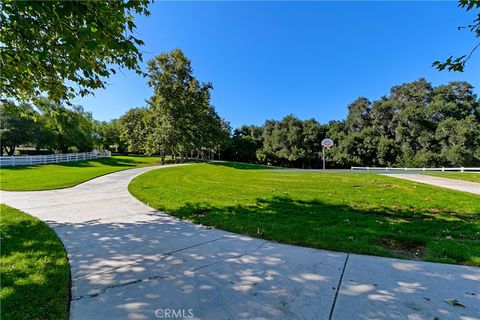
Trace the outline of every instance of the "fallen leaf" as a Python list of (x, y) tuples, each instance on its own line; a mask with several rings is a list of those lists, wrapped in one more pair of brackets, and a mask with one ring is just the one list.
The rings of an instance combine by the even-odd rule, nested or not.
[(444, 301), (453, 306), (464, 307), (464, 308), (466, 307), (462, 304), (456, 299), (445, 299)]

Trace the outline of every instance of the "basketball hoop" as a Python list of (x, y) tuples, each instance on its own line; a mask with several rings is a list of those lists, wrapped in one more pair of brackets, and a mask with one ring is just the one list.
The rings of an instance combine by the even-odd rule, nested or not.
[(334, 144), (333, 140), (329, 139), (330, 138), (326, 138), (321, 141), (322, 148), (323, 147), (322, 151), (323, 165), (323, 170), (325, 170), (325, 149), (330, 149)]
[(333, 140), (332, 140), (328, 138), (324, 139), (321, 142), (322, 147), (329, 149), (334, 145), (334, 144)]

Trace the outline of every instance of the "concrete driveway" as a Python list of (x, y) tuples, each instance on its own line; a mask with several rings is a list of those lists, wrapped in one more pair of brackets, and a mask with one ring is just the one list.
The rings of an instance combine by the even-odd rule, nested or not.
[[(0, 192), (1, 201), (35, 216), (48, 223), (56, 231), (66, 248), (70, 260), (72, 279), (71, 319), (342, 319), (461, 319), (465, 320), (480, 319), (480, 268), (373, 257), (290, 246), (198, 226), (158, 212), (136, 200), (127, 192), (128, 183), (137, 175), (157, 167), (149, 167), (122, 171), (97, 178), (72, 188), (50, 191), (28, 192)], [(448, 304), (445, 299), (457, 299), (463, 306)]]
[(382, 175), (398, 178), (426, 184), (428, 184), (444, 188), (466, 192), (480, 195), (480, 183), (473, 182), (461, 180), (451, 179), (444, 177), (431, 176), (423, 174), (384, 174)]

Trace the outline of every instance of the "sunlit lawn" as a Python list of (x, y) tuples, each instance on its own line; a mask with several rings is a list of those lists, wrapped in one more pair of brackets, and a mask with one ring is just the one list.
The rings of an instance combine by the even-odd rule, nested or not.
[(130, 192), (139, 199), (153, 207), (195, 222), (235, 232), (291, 244), (357, 253), (480, 266), (480, 196), (445, 189), (374, 174), (273, 172), (269, 170), (258, 170), (254, 167), (236, 168), (230, 163), (219, 164), (200, 164), (162, 169), (149, 172), (134, 179), (129, 187)]
[(46, 224), (27, 214), (4, 205), (0, 205), (1, 251), (0, 265), (1, 279), (0, 297), (1, 303), (1, 308), (0, 312), (2, 320), (53, 319), (58, 320), (67, 319), (70, 286), (69, 279), (69, 266), (66, 253), (60, 241), (54, 232)]
[(465, 173), (458, 172), (452, 173), (454, 172), (449, 172), (447, 173), (439, 173), (427, 174), (429, 175), (446, 178), (460, 180), (475, 182), (480, 183), (480, 173), (469, 173), (463, 172)]
[(0, 169), (0, 190), (22, 191), (33, 190), (46, 190), (70, 187), (99, 176), (109, 173), (136, 167), (154, 165), (159, 163), (159, 157), (127, 156), (112, 156), (112, 157), (86, 161), (64, 163), (60, 164), (30, 166), (6, 167)]

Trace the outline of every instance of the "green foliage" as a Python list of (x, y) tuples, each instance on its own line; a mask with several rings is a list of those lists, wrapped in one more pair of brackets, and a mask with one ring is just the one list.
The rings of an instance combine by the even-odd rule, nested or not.
[[(432, 65), (441, 71), (446, 69), (449, 71), (454, 71), (463, 72), (465, 67), (466, 62), (470, 59), (474, 52), (480, 47), (480, 42), (467, 54), (463, 55), (459, 57), (455, 57), (451, 56), (443, 62), (439, 61), (435, 61)], [(466, 29), (474, 33), (475, 38), (480, 38), (480, 11), (474, 20), (470, 25), (466, 26), (458, 27), (459, 30)], [(459, 7), (463, 8), (467, 11), (480, 9), (480, 0), (459, 0)]]
[(104, 121), (100, 122), (95, 122), (95, 127), (96, 143), (100, 150), (108, 150), (119, 153), (127, 153), (127, 143), (122, 137), (122, 126), (120, 120), (115, 119), (108, 122)]
[[(480, 164), (480, 104), (471, 85), (465, 82), (452, 82), (447, 85), (434, 87), (424, 79), (419, 80), (393, 87), (389, 96), (385, 96), (377, 101), (370, 102), (365, 98), (359, 98), (348, 106), (349, 113), (345, 121), (333, 121), (326, 125), (321, 125), (314, 120), (303, 121), (290, 115), (279, 121), (269, 120), (261, 127), (256, 127), (256, 131), (240, 130), (232, 139), (231, 148), (237, 148), (227, 154), (230, 160), (270, 163), (283, 166), (310, 167), (321, 167), (321, 150), (320, 141), (327, 136), (335, 141), (335, 146), (327, 152), (328, 167), (371, 166), (404, 166), (413, 167), (436, 166), (476, 166)], [(256, 148), (257, 159), (252, 159), (253, 147)], [(261, 139), (256, 138), (261, 132)]]
[(123, 127), (122, 133), (129, 146), (129, 150), (141, 151), (147, 154), (161, 153), (162, 160), (168, 152), (174, 156), (179, 155), (182, 159), (189, 153), (196, 151), (197, 157), (207, 151), (217, 151), (228, 142), (230, 130), (229, 124), (218, 116), (214, 108), (210, 103), (210, 96), (211, 84), (201, 82), (194, 77), (191, 63), (179, 48), (169, 52), (160, 54), (148, 62), (149, 84), (154, 90), (154, 94), (148, 101), (148, 108), (142, 109), (132, 109), (119, 119)]
[(379, 175), (362, 173), (302, 173), (279, 170), (263, 170), (264, 166), (244, 165), (228, 163), (199, 164), (151, 171), (134, 179), (129, 186), (129, 191), (140, 200), (155, 208), (194, 222), (234, 232), (281, 242), (318, 248), (366, 254), (472, 265), (480, 266), (480, 240), (478, 232), (480, 225), (480, 203), (475, 195)]
[(144, 108), (133, 108), (126, 112), (119, 120), (121, 136), (120, 138), (126, 142), (127, 146), (127, 150), (130, 152), (144, 152), (144, 142), (146, 138), (147, 132), (147, 127), (146, 122), (148, 110)]
[(0, 139), (2, 147), (2, 153), (12, 155), (16, 147), (20, 145), (35, 147), (38, 151), (42, 150), (52, 152), (56, 151), (63, 152), (81, 152), (90, 151), (96, 146), (115, 145), (120, 148), (124, 147), (124, 143), (120, 138), (120, 128), (118, 122), (114, 121), (108, 124), (102, 124), (93, 120), (91, 113), (84, 111), (82, 107), (76, 106), (68, 108), (43, 98), (37, 101), (36, 108), (24, 103), (19, 105), (7, 101), (0, 105)]
[(2, 276), (2, 285), (0, 289), (1, 308), (0, 313), (3, 320), (40, 319), (49, 319), (64, 320), (68, 319), (68, 312), (70, 285), (69, 275), (70, 271), (67, 255), (61, 242), (56, 235), (54, 231), (41, 221), (25, 213), (2, 204), (0, 204), (0, 227), (2, 231), (1, 245), (0, 272)]
[(258, 160), (273, 164), (286, 166), (291, 165), (304, 167), (313, 165), (318, 162), (319, 157), (319, 153), (321, 149), (320, 143), (325, 134), (326, 128), (313, 119), (302, 121), (291, 114), (280, 121), (270, 120), (266, 121), (263, 130), (262, 140), (263, 144), (257, 153)]
[(32, 107), (26, 104), (16, 105), (8, 101), (0, 105), (0, 138), (1, 154), (6, 153), (9, 155), (13, 155), (15, 151), (16, 146), (31, 142), (35, 136), (35, 123), (34, 119), (36, 114)]
[(0, 59), (2, 98), (13, 98), (18, 101), (35, 101), (37, 97), (44, 93), (48, 95), (49, 99), (57, 103), (63, 100), (68, 100), (79, 94), (83, 96), (96, 89), (105, 87), (105, 78), (116, 72), (111, 65), (128, 68), (142, 74), (137, 62), (142, 61), (142, 53), (136, 48), (144, 43), (134, 36), (135, 26), (133, 21), (134, 15), (149, 15), (148, 0), (124, 1), (23, 1), (7, 0), (2, 2), (2, 22), (0, 26), (0, 40), (2, 47)]

